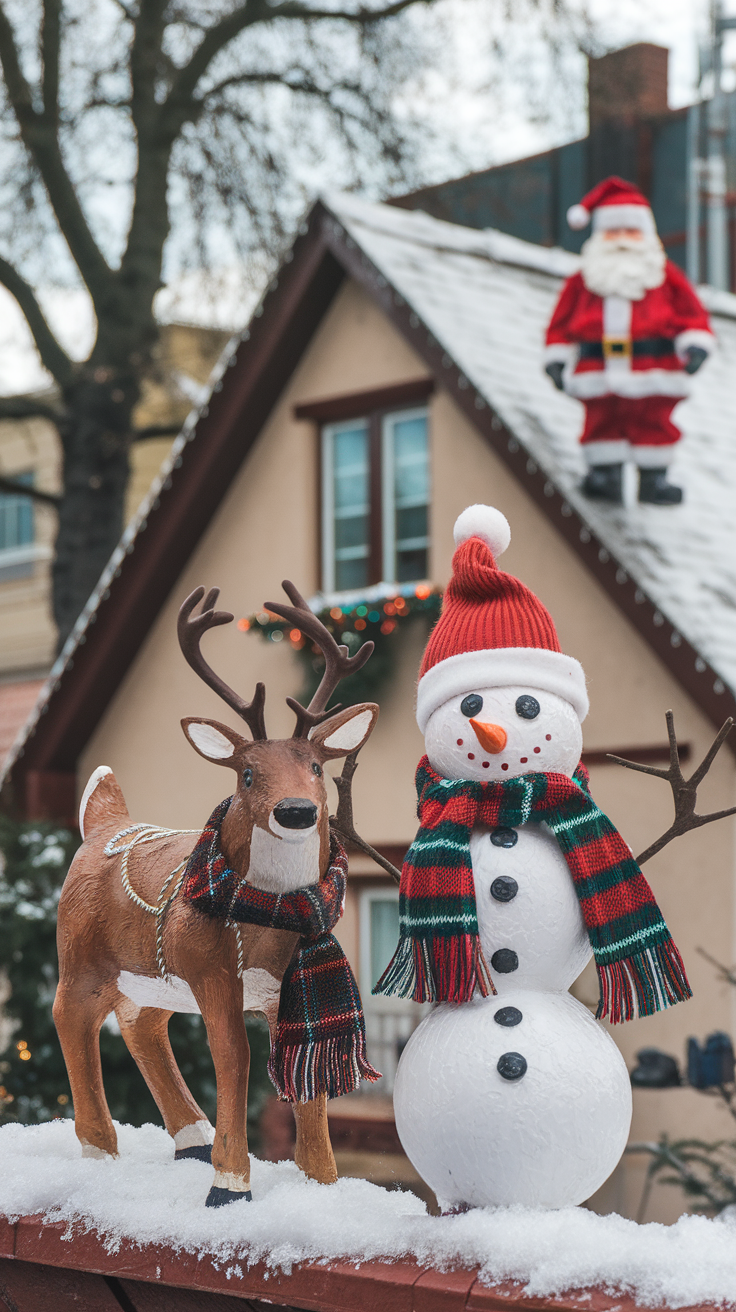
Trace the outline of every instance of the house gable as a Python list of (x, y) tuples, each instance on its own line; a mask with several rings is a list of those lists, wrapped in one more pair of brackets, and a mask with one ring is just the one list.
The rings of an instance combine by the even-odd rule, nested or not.
[[(16, 805), (22, 806), (27, 779), (71, 779), (79, 757), (191, 555), (196, 548), (313, 337), (347, 273), (394, 326), (404, 350), (412, 350), (420, 371), (430, 372), (511, 474), (712, 722), (719, 724), (736, 706), (733, 695), (703, 657), (672, 624), (579, 513), (448, 352), (437, 337), (334, 212), (318, 204), (236, 350), (224, 361), (209, 401), (185, 428), (147, 508), (127, 533), (56, 664), (33, 719), (11, 760)], [(563, 253), (533, 254), (533, 259), (555, 259)], [(349, 390), (347, 372), (340, 390)]]

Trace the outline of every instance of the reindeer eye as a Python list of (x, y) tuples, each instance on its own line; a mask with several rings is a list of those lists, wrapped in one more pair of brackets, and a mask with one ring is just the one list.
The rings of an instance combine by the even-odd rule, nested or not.
[(321, 778), (323, 773), (321, 766), (316, 762), (312, 762), (312, 770), (315, 775)]
[(253, 780), (253, 771), (251, 768), (247, 768), (244, 772), (243, 777), (243, 782), (246, 788), (250, 788), (252, 784)]

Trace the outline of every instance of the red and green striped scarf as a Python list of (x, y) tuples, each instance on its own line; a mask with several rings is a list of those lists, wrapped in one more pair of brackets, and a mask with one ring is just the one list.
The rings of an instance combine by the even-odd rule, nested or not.
[(483, 996), (496, 992), (480, 945), (469, 841), (475, 824), (517, 828), (529, 822), (545, 822), (557, 840), (569, 868), (595, 958), (601, 990), (597, 1016), (615, 1023), (650, 1014), (692, 996), (683, 963), (645, 878), (620, 834), (590, 798), (588, 774), (581, 762), (572, 780), (560, 773), (532, 773), (496, 782), (445, 779), (434, 771), (424, 755), (416, 773), (420, 828), (403, 864), (400, 892), (400, 942), (394, 957), (373, 991), (425, 1001), (464, 1002), (472, 997), (476, 987)]

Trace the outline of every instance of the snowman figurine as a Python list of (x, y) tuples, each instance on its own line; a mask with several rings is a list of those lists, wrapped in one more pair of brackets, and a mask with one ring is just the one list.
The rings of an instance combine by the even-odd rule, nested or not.
[(581, 756), (581, 724), (589, 708), (584, 673), (578, 661), (562, 653), (551, 616), (527, 586), (495, 565), (511, 539), (507, 520), (491, 506), (471, 506), (456, 520), (453, 571), (441, 614), (426, 647), (418, 683), (417, 718), (427, 750), (417, 772), (420, 829), (402, 868), (399, 949), (374, 991), (439, 1003), (413, 1033), (400, 1059), (394, 1093), (396, 1127), (405, 1152), (446, 1211), (469, 1206), (518, 1205), (553, 1208), (579, 1204), (601, 1187), (624, 1152), (631, 1120), (631, 1090), (626, 1066), (611, 1036), (568, 991), (594, 952), (602, 994), (598, 1014), (614, 1022), (653, 1012), (691, 995), (684, 968), (649, 888), (622, 837), (591, 800)]

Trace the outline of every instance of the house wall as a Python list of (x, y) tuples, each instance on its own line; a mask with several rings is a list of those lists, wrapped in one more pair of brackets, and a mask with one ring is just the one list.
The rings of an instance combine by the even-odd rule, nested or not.
[[(183, 715), (200, 714), (237, 726), (237, 720), (186, 666), (175, 641), (175, 619), (180, 602), (199, 583), (220, 585), (222, 606), (248, 616), (279, 596), (281, 578), (292, 577), (307, 596), (318, 587), (317, 427), (292, 417), (295, 403), (398, 383), (424, 375), (423, 364), (363, 292), (348, 282), (338, 295), (270, 419), (177, 584), (81, 760), (79, 790), (95, 765), (110, 764), (122, 785), (134, 819), (185, 827), (198, 827), (233, 783), (188, 747), (177, 722)], [(698, 760), (713, 737), (712, 727), (446, 394), (440, 391), (430, 401), (432, 496), (430, 570), (433, 581), (443, 585), (450, 576), (453, 522), (464, 505), (481, 500), (501, 507), (512, 525), (512, 542), (502, 564), (531, 587), (554, 615), (563, 649), (581, 660), (590, 681), (591, 713), (584, 727), (586, 748), (616, 750), (665, 742), (664, 711), (672, 707), (679, 736)], [(734, 823), (729, 819), (677, 841), (652, 860), (646, 871), (687, 966), (696, 996), (689, 1003), (612, 1031), (630, 1067), (639, 1048), (653, 1045), (682, 1058), (686, 1037), (733, 1027), (734, 990), (722, 985), (698, 949), (729, 965), (734, 958)], [(355, 786), (357, 828), (374, 844), (409, 844), (416, 827), (413, 772), (424, 747), (413, 718), (413, 685), (424, 639), (421, 622), (416, 622), (401, 650), (396, 680), (383, 698), (379, 724), (363, 755)], [(299, 689), (299, 670), (291, 652), (231, 626), (205, 638), (205, 652), (220, 674), (246, 697), (260, 678), (267, 686), (266, 721), (272, 737), (289, 734), (293, 721), (283, 699)], [(609, 765), (592, 770), (593, 795), (637, 852), (668, 827), (671, 815), (669, 788), (663, 782)], [(632, 1141), (656, 1139), (660, 1133), (728, 1137), (731, 1123), (715, 1102), (686, 1089), (636, 1093)], [(598, 1207), (637, 1214), (647, 1159), (629, 1156), (595, 1202)], [(701, 809), (719, 809), (735, 803), (736, 763), (724, 750), (705, 783)], [(650, 1198), (646, 1219), (673, 1219), (682, 1209), (682, 1195), (660, 1188)], [(358, 930), (354, 900), (340, 932), (357, 968)], [(595, 980), (584, 974), (576, 987), (578, 997), (595, 1005)], [(355, 862), (362, 888), (371, 865)]]

